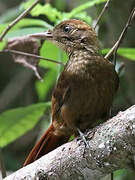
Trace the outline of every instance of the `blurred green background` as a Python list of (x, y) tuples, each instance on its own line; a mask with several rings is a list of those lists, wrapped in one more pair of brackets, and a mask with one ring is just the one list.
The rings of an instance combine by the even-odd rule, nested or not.
[[(22, 167), (24, 160), (33, 146), (33, 145), (49, 125), (50, 115), (50, 103), (52, 90), (62, 68), (61, 66), (53, 63), (41, 60), (38, 69), (41, 76), (44, 80), (44, 82), (39, 81), (32, 70), (14, 62), (10, 53), (0, 53), (0, 131), (0, 146), (2, 150), (4, 160), (7, 172), (14, 171)], [(44, 0), (35, 8), (5, 36), (5, 41), (9, 38), (25, 35), (31, 33), (44, 31), (65, 19), (74, 18), (78, 18), (87, 22), (88, 24), (93, 25), (104, 5), (105, 0), (50, 0)], [(112, 116), (116, 114), (119, 110), (124, 110), (135, 103), (135, 40), (134, 36), (135, 28), (135, 22), (128, 31), (124, 39), (118, 52), (116, 68), (117, 70), (119, 67), (121, 62), (124, 62), (125, 66), (120, 75), (120, 89), (115, 98), (112, 110)], [(123, 28), (134, 5), (134, 0), (122, 1), (124, 0), (112, 0), (108, 8), (99, 23), (97, 29), (96, 28), (103, 53), (107, 52), (107, 48), (111, 48), (118, 38)], [(0, 0), (0, 35), (6, 26), (33, 3), (34, 0), (20, 2), (17, 0)], [(40, 50), (40, 55), (49, 58), (57, 60), (62, 62), (66, 62), (67, 58), (66, 54), (49, 42), (42, 42), (42, 46)], [(125, 170), (116, 171), (114, 180), (134, 180), (135, 176), (132, 172)], [(5, 42), (0, 42), (0, 49), (1, 51), (4, 47)], [(108, 175), (105, 179), (109, 179)]]

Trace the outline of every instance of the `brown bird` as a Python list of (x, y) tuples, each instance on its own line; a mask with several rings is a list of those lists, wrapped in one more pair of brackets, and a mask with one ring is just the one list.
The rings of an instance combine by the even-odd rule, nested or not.
[(87, 24), (79, 20), (72, 19), (64, 21), (57, 25), (54, 29), (47, 32), (36, 34), (32, 36), (41, 39), (47, 39), (54, 43), (63, 49), (68, 55), (69, 59), (64, 68), (63, 72), (61, 73), (53, 92), (52, 97), (52, 121), (50, 126), (32, 150), (29, 155), (24, 164), (25, 165), (31, 163), (42, 156), (53, 150), (59, 146), (67, 142), (72, 134), (78, 134), (78, 131), (83, 133), (86, 129), (95, 127), (98, 123), (98, 119), (104, 119), (110, 110), (112, 104), (113, 98), (118, 88), (119, 80), (113, 64), (106, 59), (100, 54), (100, 50), (96, 34), (94, 30)]

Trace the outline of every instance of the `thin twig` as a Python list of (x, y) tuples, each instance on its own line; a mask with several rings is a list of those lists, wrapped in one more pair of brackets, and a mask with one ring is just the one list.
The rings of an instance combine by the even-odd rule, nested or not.
[(39, 58), (43, 60), (44, 60), (55, 63), (59, 64), (63, 66), (65, 65), (61, 62), (47, 58), (40, 56), (32, 54), (19, 51), (7, 49), (4, 50), (0, 51), (1, 52), (7, 52), (15, 54), (24, 55), (22, 56), (27, 56), (35, 58)]
[(0, 147), (0, 166), (2, 177), (3, 178), (7, 177), (6, 176), (6, 171), (3, 159), (2, 155), (2, 151)]
[(25, 16), (37, 5), (40, 0), (37, 0), (27, 9), (19, 16), (12, 22), (8, 25), (4, 32), (2, 33), (0, 37), (0, 41), (2, 41), (5, 36), (10, 29), (16, 24), (17, 24), (18, 20), (19, 21)]
[[(117, 41), (111, 49), (106, 55), (105, 58), (107, 58), (114, 53), (115, 55), (117, 53), (117, 49), (119, 48), (121, 42), (124, 37), (125, 34), (130, 26), (132, 25), (134, 17), (135, 17), (135, 7), (134, 7), (130, 14), (130, 15), (126, 24), (122, 32)], [(114, 64), (116, 64), (116, 57), (114, 60)]]
[(95, 25), (94, 28), (95, 29), (97, 25), (99, 22), (99, 21), (108, 7), (109, 5), (110, 0), (107, 0), (107, 1), (102, 10), (98, 17)]

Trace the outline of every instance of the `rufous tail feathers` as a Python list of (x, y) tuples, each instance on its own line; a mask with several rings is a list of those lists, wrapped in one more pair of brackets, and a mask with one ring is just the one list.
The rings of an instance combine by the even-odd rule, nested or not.
[(69, 139), (70, 138), (63, 135), (61, 135), (59, 136), (54, 134), (54, 130), (55, 130), (52, 124), (51, 124), (47, 131), (46, 131), (34, 147), (28, 156), (24, 164), (24, 166), (25, 166), (33, 162), (42, 156), (48, 153), (58, 147), (67, 142), (68, 142)]

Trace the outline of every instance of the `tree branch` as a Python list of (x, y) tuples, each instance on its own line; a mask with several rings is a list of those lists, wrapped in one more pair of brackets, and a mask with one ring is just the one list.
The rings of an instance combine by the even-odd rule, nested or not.
[(2, 41), (5, 36), (10, 29), (16, 24), (18, 23), (16, 22), (18, 22), (28, 14), (39, 2), (41, 0), (37, 0), (27, 9), (19, 16), (11, 23), (7, 26), (7, 27), (3, 32), (0, 37), (0, 41)]
[(85, 147), (84, 143), (80, 137), (75, 138), (72, 142), (67, 143), (58, 148), (31, 164), (17, 171), (11, 175), (5, 178), (4, 180), (31, 179), (45, 179), (49, 180), (53, 179), (57, 180), (62, 179), (71, 180), (78, 179), (93, 180), (98, 180), (102, 177), (116, 170), (123, 168), (128, 168), (133, 169), (133, 161), (135, 153), (135, 105), (125, 111), (120, 113), (116, 116), (104, 123), (98, 127), (96, 127), (94, 136), (91, 139), (91, 131), (87, 132), (86, 137), (88, 141), (90, 149), (86, 148), (84, 152)]
[(96, 27), (104, 13), (108, 7), (109, 5), (110, 0), (107, 0), (107, 1), (104, 6), (96, 21), (96, 23), (94, 27), (95, 30), (96, 28)]
[(2, 176), (2, 178), (6, 177), (6, 172), (5, 165), (3, 160), (2, 151), (0, 147), (0, 168)]
[(64, 62), (63, 64), (62, 62), (47, 58), (43, 57), (44, 56), (39, 56), (37, 55), (24, 52), (15, 50), (7, 49), (0, 51), (1, 53), (4, 52), (8, 52), (9, 53), (21, 55), (30, 57), (37, 58), (47, 61), (58, 64), (64, 66)]
[(131, 12), (129, 16), (128, 20), (124, 28), (117, 41), (111, 49), (106, 55), (105, 58), (107, 58), (114, 53), (114, 57), (115, 55), (114, 60), (114, 66), (116, 63), (116, 56), (117, 50), (119, 47), (128, 29), (132, 24), (135, 17), (135, 7), (134, 7)]

